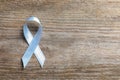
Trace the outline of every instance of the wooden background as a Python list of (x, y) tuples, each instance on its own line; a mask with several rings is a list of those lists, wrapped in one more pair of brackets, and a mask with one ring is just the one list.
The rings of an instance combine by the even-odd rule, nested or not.
[[(0, 80), (120, 80), (120, 0), (0, 0)], [(33, 15), (39, 18), (44, 27), (43, 34), (40, 46), (46, 57), (44, 68), (40, 68), (39, 64), (35, 56), (33, 55), (30, 61), (24, 70), (22, 66), (21, 59), (24, 53), (28, 46), (23, 36), (22, 27), (25, 22), (26, 18)], [(32, 27), (30, 31), (34, 32), (36, 31), (36, 27)]]

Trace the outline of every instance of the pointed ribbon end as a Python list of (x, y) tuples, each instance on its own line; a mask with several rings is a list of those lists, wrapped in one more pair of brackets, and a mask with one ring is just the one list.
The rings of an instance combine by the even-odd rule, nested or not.
[(25, 68), (27, 64), (25, 60), (22, 58), (23, 67)]

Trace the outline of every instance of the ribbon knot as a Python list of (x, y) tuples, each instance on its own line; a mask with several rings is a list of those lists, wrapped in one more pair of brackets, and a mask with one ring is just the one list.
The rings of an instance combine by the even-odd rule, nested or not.
[[(29, 18), (28, 18), (26, 22), (23, 26), (23, 30), (24, 36), (26, 40), (29, 45), (22, 58), (23, 66), (25, 68), (33, 54), (34, 53), (37, 59), (41, 66), (42, 67), (43, 67), (45, 59), (45, 57), (39, 46), (39, 44), (42, 34), (42, 26), (38, 18), (36, 17), (31, 17)], [(38, 30), (35, 35), (34, 38), (28, 27), (28, 25), (30, 22), (37, 23), (38, 27), (39, 26)]]

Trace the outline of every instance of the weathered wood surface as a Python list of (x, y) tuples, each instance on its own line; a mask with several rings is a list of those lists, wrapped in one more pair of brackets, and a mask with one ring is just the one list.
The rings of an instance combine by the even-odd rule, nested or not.
[[(0, 80), (57, 80), (65, 80), (63, 79), (70, 80), (120, 80), (120, 0), (0, 0)], [(37, 16), (41, 21), (44, 27), (43, 36), (41, 41), (40, 46), (46, 57), (44, 68), (41, 69), (37, 61), (35, 56), (33, 55), (30, 61), (25, 69), (22, 68), (21, 58), (28, 46), (24, 39), (22, 30), (22, 26), (25, 22), (26, 18), (33, 15)], [(31, 30), (32, 32), (36, 31), (36, 27), (32, 27)]]

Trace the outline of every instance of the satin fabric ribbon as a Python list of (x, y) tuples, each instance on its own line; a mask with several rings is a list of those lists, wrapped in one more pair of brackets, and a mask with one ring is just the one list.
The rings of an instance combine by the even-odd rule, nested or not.
[[(27, 65), (29, 61), (33, 54), (34, 53), (37, 59), (41, 66), (42, 68), (43, 66), (45, 61), (45, 57), (39, 46), (39, 44), (42, 34), (42, 26), (38, 18), (36, 17), (31, 17), (27, 19), (25, 25), (24, 23), (23, 30), (24, 36), (26, 40), (29, 45), (22, 58), (23, 65), (24, 69)], [(33, 38), (31, 31), (30, 33), (30, 31), (28, 27), (28, 24), (32, 22), (33, 23), (37, 23), (38, 27), (39, 26), (38, 30), (35, 35)]]

